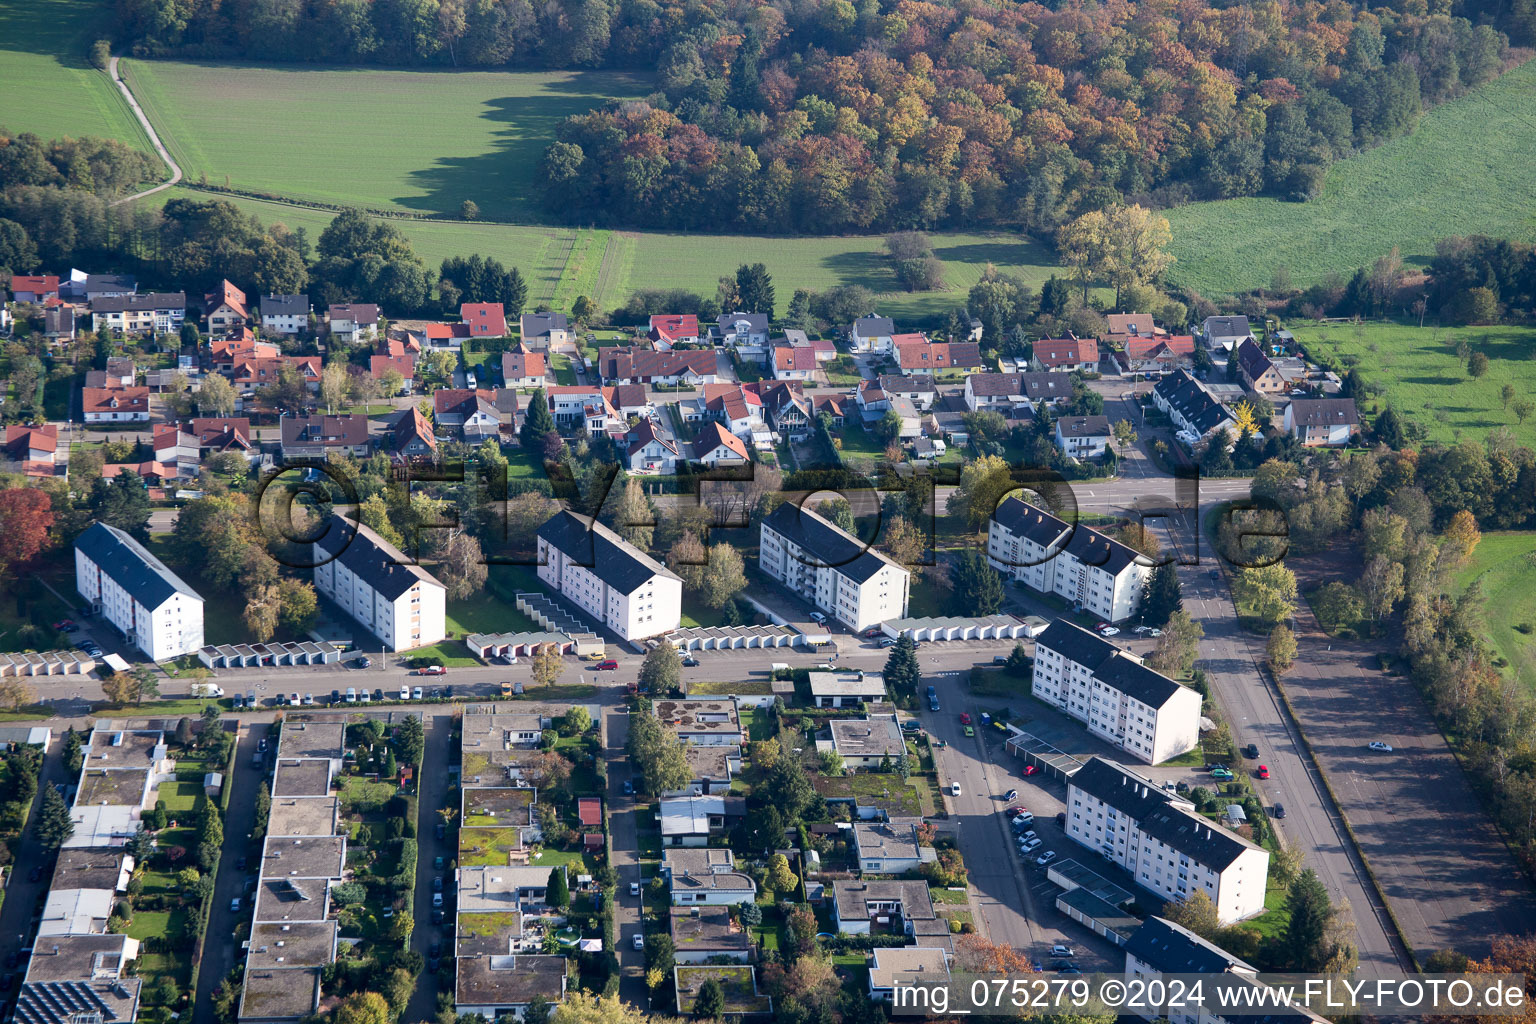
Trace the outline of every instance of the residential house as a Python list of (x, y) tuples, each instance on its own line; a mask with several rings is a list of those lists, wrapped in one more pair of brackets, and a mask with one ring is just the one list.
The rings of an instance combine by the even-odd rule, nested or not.
[(493, 391), (449, 388), (444, 388), (433, 392), (434, 419), (437, 426), (444, 429), (458, 429), (468, 443), (477, 444), (488, 438), (500, 437), (500, 415), (496, 407)]
[(377, 304), (362, 303), (330, 304), (327, 314), (330, 335), (338, 341), (349, 345), (376, 340), (378, 335), (379, 309)]
[(403, 459), (435, 459), (437, 455), (437, 444), (431, 424), (417, 408), (412, 407), (399, 414), (392, 428), (393, 450), (396, 456)]
[(979, 344), (972, 342), (929, 342), (920, 335), (910, 336), (903, 335), (898, 338), (913, 337), (921, 340), (909, 342), (893, 340), (898, 368), (903, 375), (922, 373), (930, 374), (943, 369), (969, 369), (983, 366)]
[(767, 345), (769, 336), (769, 320), (766, 314), (739, 312), (720, 313), (716, 325), (711, 332), (711, 341), (733, 348), (744, 347), (759, 347)]
[(812, 378), (818, 367), (815, 350), (807, 346), (778, 345), (772, 349), (772, 366), (774, 380), (791, 380), (804, 381)]
[(280, 418), (280, 442), (282, 458), (286, 461), (298, 459), (323, 459), (331, 452), (366, 457), (369, 452), (368, 418), (360, 414), (300, 416), (285, 415)]
[(127, 532), (98, 522), (81, 534), (74, 544), (77, 590), (90, 606), (153, 661), (165, 661), (198, 651), (204, 644), (203, 620), (204, 600)]
[(310, 327), (311, 306), (307, 294), (272, 294), (261, 297), (260, 306), (261, 323), (264, 331), (290, 336), (295, 336), (308, 331)]
[(887, 700), (882, 672), (852, 670), (848, 671), (811, 671), (808, 678), (812, 702), (817, 708), (854, 708), (860, 705)]
[(895, 331), (894, 321), (890, 318), (871, 315), (866, 315), (855, 320), (849, 330), (849, 348), (856, 353), (871, 353), (888, 354), (892, 348)]
[(1130, 337), (1125, 340), (1124, 357), (1126, 370), (1135, 373), (1166, 373), (1178, 368), (1192, 369), (1195, 344), (1195, 340), (1192, 335), (1162, 336), (1152, 337)]
[(1091, 338), (1082, 339), (1070, 336), (1062, 339), (1041, 339), (1034, 344), (1034, 360), (1038, 362), (1048, 371), (1071, 371), (1094, 372), (1098, 370), (1100, 356), (1097, 339)]
[(925, 926), (938, 920), (926, 882), (918, 880), (840, 879), (831, 882), (832, 920), (838, 933), (846, 935), (870, 935), (875, 924), (894, 932), (898, 930), (908, 935), (927, 930)]
[(251, 442), (251, 427), (249, 419), (244, 417), (202, 417), (191, 420), (189, 432), (197, 441), (200, 457), (227, 451), (238, 451), (250, 459), (258, 455)]
[(58, 295), (60, 299), (73, 302), (91, 303), (101, 298), (120, 298), (137, 294), (137, 282), (131, 275), (113, 274), (91, 274), (72, 268), (69, 277), (60, 281)]
[(689, 744), (684, 749), (684, 755), (687, 762), (690, 776), (687, 786), (680, 790), (665, 792), (664, 796), (706, 795), (724, 793), (730, 790), (733, 778), (741, 772), (742, 756), (740, 747), (724, 746), (702, 746)]
[(318, 593), (333, 600), (345, 612), (392, 650), (399, 651), (435, 644), (445, 638), (445, 586), (367, 526), (333, 514), (324, 533), (313, 543), (314, 583)]
[(748, 927), (736, 921), (726, 906), (695, 906), (671, 907), (669, 915), (670, 930), (676, 963), (702, 964), (717, 956), (745, 964), (751, 959), (753, 943)]
[(238, 335), (223, 339), (212, 340), (209, 347), (211, 364), (215, 371), (227, 375), (233, 375), (236, 364), (242, 361), (261, 359), (278, 359), (282, 353), (276, 344), (257, 341), (247, 331)]
[(740, 746), (742, 739), (742, 729), (736, 702), (731, 699), (713, 699), (679, 700), (666, 699), (657, 701), (653, 706), (653, 714), (678, 736), (684, 744), (699, 746), (726, 747)]
[(49, 300), (59, 298), (59, 278), (55, 275), (12, 275), (9, 287), (13, 300), (18, 303), (43, 304)]
[[(860, 719), (838, 718), (829, 721), (829, 748), (841, 756), (845, 766), (851, 769), (876, 769), (906, 754), (905, 741), (894, 714), (870, 715)], [(883, 686), (876, 699), (885, 700)], [(818, 673), (829, 677), (832, 673)]]
[(1254, 337), (1248, 318), (1244, 315), (1207, 317), (1201, 325), (1201, 336), (1206, 346), (1211, 350), (1219, 349), (1230, 352), (1243, 341)]
[(1033, 695), (1087, 724), (1090, 733), (1151, 764), (1159, 764), (1195, 748), (1199, 741), (1201, 694), (1147, 667), (1140, 657), (1065, 619), (1057, 619), (1037, 636), (1033, 678)]
[(381, 381), (385, 375), (391, 371), (398, 373), (402, 379), (399, 394), (408, 395), (413, 391), (416, 362), (416, 355), (409, 353), (397, 355), (385, 355), (375, 354), (370, 356), (370, 376)]
[(1166, 337), (1167, 331), (1156, 326), (1151, 314), (1143, 313), (1126, 313), (1106, 315), (1107, 329), (1105, 337), (1112, 346), (1123, 347), (1132, 338), (1148, 339)]
[(102, 477), (110, 480), (119, 475), (135, 476), (142, 480), (150, 490), (152, 497), (165, 497), (154, 493), (156, 489), (165, 487), (177, 474), (177, 467), (164, 465), (154, 460), (145, 462), (104, 464), (101, 473)]
[(456, 955), (454, 959), (454, 1014), (458, 1017), (499, 1021), (510, 1017), (519, 1020), (536, 1001), (545, 1006), (557, 1006), (564, 1001), (569, 983), (568, 962), (565, 956), (549, 954), (511, 954), (476, 953)]
[(1103, 455), (1113, 436), (1108, 417), (1101, 415), (1087, 416), (1064, 416), (1057, 419), (1055, 425), (1055, 440), (1059, 449), (1069, 456), (1080, 458), (1096, 457)]
[(309, 392), (318, 390), (322, 369), (320, 356), (279, 356), (275, 358), (243, 358), (236, 360), (232, 373), (232, 382), (238, 388), (248, 389), (277, 383), (285, 367), (292, 369), (303, 382)]
[(666, 351), (628, 347), (604, 347), (599, 350), (598, 371), (605, 384), (623, 384), (642, 383), (658, 385), (688, 384), (696, 386), (717, 381), (717, 355), (713, 349)]
[(56, 424), (44, 424), (36, 426), (18, 425), (5, 426), (4, 442), (5, 460), (13, 472), (19, 471), (29, 476), (54, 476), (58, 445), (58, 428)]
[(561, 511), (538, 529), (538, 579), (624, 640), (639, 640), (673, 631), (680, 625), (682, 579), (598, 521), (569, 511)]
[(1239, 378), (1246, 387), (1261, 394), (1275, 394), (1288, 389), (1288, 383), (1277, 366), (1273, 363), (1258, 342), (1250, 338), (1239, 342), (1231, 357), (1236, 360)]
[(740, 797), (710, 795), (660, 799), (659, 804), (660, 831), (663, 847), (707, 847), (711, 838), (725, 835), (745, 814), (745, 799)]
[(1042, 405), (1060, 406), (1070, 400), (1073, 392), (1071, 375), (1065, 372), (1027, 372), (1023, 373), (989, 373), (971, 374), (966, 379), (962, 394), (967, 410), (974, 412), (992, 408), (1007, 416), (1013, 409), (1022, 407), (1032, 413)]
[(195, 476), (201, 461), (201, 448), (197, 437), (183, 430), (176, 424), (164, 424), (153, 427), (152, 440), (155, 462), (170, 467), (172, 472), (181, 476)]
[(73, 305), (60, 303), (48, 306), (44, 311), (45, 336), (51, 341), (66, 342), (75, 339), (77, 310)]
[(128, 335), (149, 333), (164, 334), (178, 332), (185, 317), (186, 297), (184, 292), (106, 297), (91, 300), (92, 331), (105, 329)]
[(1285, 410), (1283, 421), (1285, 430), (1305, 446), (1345, 447), (1360, 434), (1360, 422), (1357, 408), (1352, 398), (1310, 399), (1297, 398), (1290, 401)]
[(691, 461), (713, 468), (744, 465), (750, 461), (750, 453), (745, 443), (716, 421), (709, 421), (698, 433), (691, 446)]
[(759, 391), (763, 407), (775, 429), (793, 440), (810, 433), (810, 423), (814, 413), (813, 403), (803, 394), (803, 385), (799, 382), (790, 381), (786, 382), (775, 382)]
[(497, 338), (507, 336), (509, 332), (503, 303), (463, 303), (460, 308), (461, 322), (468, 327), (468, 336), (475, 338)]
[(216, 290), (205, 295), (203, 301), (205, 321), (210, 337), (222, 337), (249, 325), (252, 319), (244, 292), (225, 278)]
[(538, 388), (544, 385), (547, 371), (545, 353), (528, 348), (528, 344), (525, 340), (513, 348), (503, 353), (501, 362), (504, 386), (508, 388)]
[(1127, 871), (1142, 886), (1164, 901), (1182, 901), (1203, 890), (1215, 906), (1219, 923), (1227, 925), (1263, 912), (1269, 852), (1197, 813), (1192, 803), (1119, 765), (1094, 756), (1067, 780), (1066, 835)]
[(871, 1000), (893, 1002), (897, 986), (908, 987), (915, 985), (931, 986), (938, 985), (947, 987), (950, 981), (949, 954), (942, 948), (917, 946), (900, 948), (873, 948), (868, 980), (868, 990)]
[(875, 381), (876, 385), (886, 396), (903, 398), (910, 402), (918, 409), (926, 411), (932, 407), (937, 397), (937, 388), (931, 374), (919, 373), (911, 375), (891, 374), (879, 374)]
[(1185, 370), (1176, 370), (1161, 378), (1154, 387), (1152, 394), (1154, 406), (1167, 415), (1178, 430), (1202, 438), (1218, 430), (1234, 428), (1236, 422), (1230, 411), (1212, 394), (1207, 386)]
[(691, 849), (674, 847), (663, 849), (661, 870), (668, 880), (672, 905), (677, 906), (729, 906), (755, 902), (757, 889), (750, 875), (736, 870), (733, 853), (726, 848)]
[(558, 312), (523, 313), (520, 318), (520, 333), (523, 344), (542, 350), (564, 345), (570, 341), (570, 324), (566, 314)]
[(855, 392), (855, 400), (860, 409), (862, 421), (867, 425), (873, 424), (884, 418), (888, 411), (894, 411), (899, 418), (898, 437), (905, 439), (916, 437), (921, 431), (922, 420), (914, 403), (903, 395), (893, 395), (885, 391), (878, 378), (863, 380)]
[(678, 463), (681, 459), (676, 438), (657, 419), (644, 419), (628, 431), (621, 449), (625, 454), (627, 467), (631, 473), (671, 475), (676, 472)]
[(145, 387), (117, 388), (86, 388), (81, 391), (83, 416), (85, 424), (116, 423), (139, 423), (148, 422), (150, 418), (149, 399), (149, 389)]
[(736, 383), (722, 382), (704, 385), (700, 394), (692, 399), (677, 404), (686, 422), (695, 423), (711, 420), (721, 423), (729, 433), (744, 439), (753, 437), (754, 424), (761, 425), (763, 416), (763, 402), (758, 390)]
[(889, 619), (907, 617), (910, 571), (810, 510), (786, 501), (763, 519), (760, 528), (759, 565), (765, 573), (820, 610), (858, 632)]
[(933, 851), (929, 848), (925, 857), (919, 842), (916, 825), (910, 820), (881, 822), (858, 822), (853, 825), (853, 837), (859, 870), (863, 873), (898, 875), (918, 870), (923, 861), (933, 859)]
[(584, 427), (593, 436), (624, 429), (625, 419), (611, 401), (612, 389), (585, 385), (546, 387), (546, 393), (557, 428), (568, 433)]
[(1138, 613), (1145, 583), (1152, 570), (1151, 561), (1127, 546), (1086, 526), (1071, 524), (1017, 497), (1009, 497), (996, 508), (989, 522), (987, 556), (990, 565), (1007, 576), (1041, 593), (1059, 595), (1079, 608), (1114, 624)]
[(137, 376), (137, 365), (132, 357), (109, 357), (106, 361), (106, 369), (102, 371), (88, 371), (86, 386), (108, 388), (127, 388), (135, 385)]
[(658, 350), (666, 350), (681, 344), (697, 344), (700, 340), (698, 317), (692, 314), (651, 315), (649, 322), (649, 337)]

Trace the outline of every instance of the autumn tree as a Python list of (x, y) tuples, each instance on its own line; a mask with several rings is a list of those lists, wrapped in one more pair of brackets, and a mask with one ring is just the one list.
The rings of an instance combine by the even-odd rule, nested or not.
[(0, 705), (5, 707), (12, 711), (18, 711), (23, 707), (36, 702), (36, 692), (29, 686), (17, 678), (7, 678), (0, 681)]
[(1289, 627), (1282, 623), (1275, 626), (1270, 633), (1267, 643), (1267, 657), (1272, 670), (1278, 675), (1287, 672), (1295, 661), (1297, 650), (1296, 639)]
[(928, 546), (926, 537), (906, 516), (895, 516), (884, 523), (878, 545), (891, 559), (911, 574), (911, 584), (918, 583), (927, 561)]
[(696, 534), (686, 529), (671, 548), (667, 557), (667, 566), (682, 579), (685, 587), (695, 592), (703, 589), (709, 554), (705, 546)]
[(140, 680), (130, 672), (115, 672), (102, 680), (102, 689), (108, 701), (114, 704), (126, 704), (137, 700), (141, 689)]
[(50, 544), (49, 532), (55, 522), (50, 498), (41, 489), (25, 487), (13, 487), (0, 491), (0, 537), (4, 537), (4, 543), (0, 545), (0, 583), (10, 578), (18, 568), (29, 562)]
[(261, 643), (269, 640), (275, 634), (280, 618), (281, 610), (280, 591), (276, 584), (263, 584), (247, 588), (247, 602), (243, 617), (244, 622), (254, 639)]
[(729, 599), (746, 585), (743, 560), (739, 551), (729, 543), (721, 542), (710, 546), (704, 573), (701, 598), (706, 606), (717, 609), (723, 607)]
[(1297, 586), (1294, 574), (1280, 562), (1267, 566), (1242, 568), (1237, 573), (1233, 585), (1234, 595), (1241, 609), (1266, 625), (1273, 625), (1287, 619), (1293, 614), (1297, 595)]
[(558, 680), (564, 668), (564, 662), (558, 645), (553, 643), (539, 644), (532, 659), (531, 669), (533, 680), (537, 685), (545, 687), (553, 686)]
[(1069, 278), (1082, 286), (1082, 304), (1087, 306), (1091, 282), (1109, 270), (1112, 248), (1108, 218), (1103, 210), (1090, 210), (1065, 226), (1059, 234), (1057, 244), (1058, 254), (1070, 271)]
[(655, 512), (639, 481), (630, 477), (621, 495), (615, 513), (613, 527), (627, 542), (643, 551), (648, 550), (651, 546), (656, 524)]
[(642, 662), (639, 674), (639, 683), (642, 688), (657, 694), (667, 693), (678, 687), (680, 681), (681, 659), (677, 647), (670, 643), (661, 643), (647, 653)]
[(1166, 251), (1171, 241), (1171, 232), (1168, 219), (1139, 205), (1113, 207), (1107, 215), (1105, 227), (1105, 265), (1102, 269), (1114, 282), (1116, 289), (1116, 308), (1120, 307), (1122, 296), (1132, 287), (1155, 281), (1174, 263), (1174, 257)]
[(1162, 635), (1157, 639), (1155, 647), (1147, 661), (1149, 665), (1158, 671), (1173, 677), (1189, 675), (1198, 654), (1199, 641), (1204, 637), (1203, 627), (1190, 616), (1188, 612), (1181, 610), (1173, 613), (1162, 628)]
[(481, 591), (487, 579), (488, 571), (479, 540), (467, 532), (454, 531), (438, 567), (438, 575), (445, 586), (448, 599), (453, 600), (464, 600)]
[(205, 417), (227, 417), (233, 414), (237, 399), (237, 395), (233, 386), (226, 378), (219, 374), (210, 373), (203, 376), (195, 399), (198, 410)]
[(1213, 939), (1222, 929), (1217, 909), (1210, 896), (1203, 890), (1197, 889), (1184, 899), (1165, 903), (1161, 916), (1207, 939)]
[(1476, 519), (1469, 510), (1462, 509), (1454, 515), (1442, 534), (1441, 561), (1451, 570), (1459, 570), (1465, 566), (1482, 538)]
[(954, 944), (958, 969), (966, 973), (981, 974), (1012, 974), (1033, 973), (1037, 970), (1029, 957), (1019, 950), (1005, 944), (994, 942), (978, 933), (961, 936)]

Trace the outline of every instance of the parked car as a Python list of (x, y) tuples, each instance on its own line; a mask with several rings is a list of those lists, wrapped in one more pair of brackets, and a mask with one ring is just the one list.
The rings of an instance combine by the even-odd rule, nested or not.
[(412, 692), (412, 699), (417, 700), (422, 700), (424, 696), (424, 692), (422, 686), (415, 686)]
[(1018, 798), (1018, 793), (1016, 789), (1010, 789), (1004, 796), (1004, 800), (1014, 800)]
[(330, 703), (335, 704), (341, 702), (341, 695), (339, 689), (332, 689), (330, 697)]
[(382, 688), (376, 688), (373, 692), (373, 699), (376, 701), (384, 701), (384, 694)]
[(644, 938), (643, 933), (638, 933), (638, 932), (633, 935), (632, 942), (633, 948), (637, 950), (644, 950)]
[(1245, 758), (1254, 759), (1258, 758), (1258, 749), (1256, 744), (1250, 743), (1243, 748), (1243, 754)]
[(410, 699), (411, 688), (407, 685), (401, 685), (399, 693), (399, 700), (404, 701)]
[(372, 698), (369, 692), (365, 689), (359, 693), (359, 703), (370, 703)]
[(878, 642), (878, 646), (881, 648), (889, 648), (895, 646), (898, 641), (896, 638), (886, 637)]
[(630, 882), (630, 895), (636, 897), (640, 896), (641, 890), (640, 882)]
[(371, 667), (371, 659), (367, 656), (362, 656), (354, 660), (356, 665), (359, 669), (367, 669)]
[(1368, 745), (1370, 750), (1381, 752), (1393, 752), (1393, 747), (1389, 744), (1382, 741), (1371, 741)]
[(241, 904), (242, 902), (240, 897), (231, 898), (230, 907), (230, 913), (239, 913), (241, 910)]
[(1038, 773), (1039, 769), (1037, 765), (1033, 764), (1028, 764), (1022, 770), (1021, 775), (1026, 778)]
[(1056, 944), (1052, 946), (1051, 953), (1052, 957), (1070, 958), (1075, 956), (1075, 952), (1072, 947), (1061, 944)]
[(810, 620), (818, 625), (825, 625), (827, 621), (826, 615), (819, 611), (812, 611), (809, 616)]
[(443, 878), (440, 876), (435, 876), (432, 881), (432, 888), (435, 893), (441, 893), (443, 890)]
[(910, 733), (920, 733), (922, 730), (921, 724), (914, 720), (907, 720), (902, 723), (901, 727), (902, 731)]
[(1045, 866), (1052, 862), (1056, 857), (1056, 851), (1047, 850), (1035, 859), (1038, 866)]
[(1272, 816), (1278, 819), (1282, 819), (1286, 817), (1286, 813), (1284, 805), (1277, 802), (1273, 807)]
[(1111, 625), (1107, 625), (1099, 631), (1103, 637), (1113, 637), (1119, 634), (1120, 630), (1116, 627)]
[(349, 687), (346, 692), (346, 703), (357, 703), (358, 698), (356, 687)]
[(1017, 828), (1025, 828), (1034, 823), (1034, 817), (1032, 813), (1026, 811), (1012, 818), (1011, 824)]
[(1021, 848), (1024, 853), (1029, 853), (1043, 844), (1039, 837), (1021, 842)]
[(959, 716), (959, 722), (963, 725), (972, 725), (972, 718), (970, 714), (962, 712)]
[(437, 855), (434, 859), (434, 870), (443, 870), (445, 862), (443, 855)]
[(975, 733), (974, 728), (969, 725), (963, 726), (963, 734), (968, 738), (974, 737)]
[(1032, 829), (1024, 832), (1019, 836), (1020, 840), (1026, 841), (1032, 839), (1038, 838), (1038, 833)]
[(1266, 780), (1270, 778), (1270, 771), (1267, 766), (1262, 764), (1258, 766), (1257, 773), (1257, 777), (1262, 780)]
[(1005, 813), (1011, 818), (1012, 817), (1023, 814), (1028, 813), (1027, 808), (1021, 805), (1015, 805), (1008, 808)]
[(633, 795), (634, 791), (633, 781), (629, 780), (625, 780), (623, 784), (623, 792), (625, 796)]
[(291, 692), (289, 700), (289, 706), (300, 706), (302, 702), (301, 695), (297, 692)]
[(443, 905), (443, 894), (440, 892), (433, 892), (431, 902), (433, 908), (441, 908)]
[(313, 693), (305, 693), (302, 702), (303, 705), (308, 706), (313, 706), (315, 703), (315, 699)]
[(439, 676), (446, 675), (447, 669), (441, 665), (430, 665), (418, 669), (416, 674), (423, 676)]
[(1216, 766), (1211, 771), (1212, 778), (1224, 781), (1229, 781), (1234, 778), (1234, 774), (1226, 768), (1221, 766)]
[(686, 667), (696, 667), (700, 664), (698, 660), (693, 654), (688, 654), (682, 660), (682, 665)]
[(607, 659), (596, 663), (595, 670), (617, 670), (618, 664), (616, 660), (612, 659)]
[(441, 840), (445, 838), (446, 832), (446, 825), (442, 822), (435, 823), (435, 838)]

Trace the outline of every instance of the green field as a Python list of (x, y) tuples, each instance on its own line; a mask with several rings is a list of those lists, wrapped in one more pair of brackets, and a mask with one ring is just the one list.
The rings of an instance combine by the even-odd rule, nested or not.
[(1532, 60), (1504, 77), (1425, 115), (1414, 133), (1332, 166), (1322, 197), (1302, 204), (1270, 198), (1246, 198), (1196, 204), (1168, 211), (1177, 263), (1171, 272), (1174, 281), (1212, 297), (1270, 284), (1276, 267), (1286, 267), (1295, 286), (1305, 287), (1335, 272), (1345, 276), (1398, 246), (1407, 263), (1424, 263), (1432, 254), (1435, 239), (1479, 233), (1536, 240), (1536, 209), (1529, 200), (1536, 188), (1536, 168), (1529, 156), (1536, 148), (1536, 62)]
[(421, 214), (457, 216), (462, 200), (475, 200), (485, 218), (508, 220), (533, 220), (539, 211), (535, 182), (537, 164), (560, 122), (616, 98), (641, 96), (650, 88), (644, 76), (607, 72), (447, 72), (228, 63), (125, 60), (121, 64), (124, 76), (189, 180), (321, 202)]
[(1495, 651), (1509, 663), (1505, 671), (1515, 680), (1528, 688), (1536, 686), (1536, 648), (1532, 644), (1536, 633), (1536, 532), (1511, 532), (1485, 533), (1469, 563), (1455, 579), (1459, 591), (1476, 579), (1482, 584), (1487, 639)]
[[(1020, 277), (1037, 289), (1051, 274), (1060, 272), (1047, 248), (1023, 236), (1006, 234), (932, 234), (936, 253), (945, 264), (945, 289), (918, 293), (900, 292), (883, 253), (883, 235), (818, 238), (799, 238), (614, 231), (542, 226), (476, 224), (405, 219), (393, 220), (431, 267), (449, 256), (479, 253), (520, 269), (528, 283), (528, 308), (543, 303), (566, 309), (577, 295), (588, 294), (604, 311), (616, 308), (636, 289), (679, 287), (713, 297), (719, 277), (743, 262), (765, 262), (773, 277), (781, 314), (796, 289), (823, 290), (839, 284), (862, 284), (876, 294), (878, 312), (901, 319), (943, 316), (960, 304), (989, 264)], [(161, 203), (172, 197), (225, 198), (265, 222), (305, 228), (313, 240), (331, 219), (330, 212), (275, 202), (228, 197), (194, 189), (174, 188), (146, 200)]]
[[(1365, 380), (1382, 384), (1386, 390), (1379, 399), (1364, 402), (1364, 412), (1370, 413), (1388, 404), (1427, 428), (1430, 439), (1450, 443), (1463, 439), (1480, 441), (1489, 430), (1506, 426), (1522, 444), (1536, 445), (1536, 415), (1520, 424), (1514, 414), (1505, 410), (1500, 393), (1504, 383), (1512, 384), (1518, 396), (1536, 394), (1536, 328), (1509, 326), (1449, 328), (1383, 323), (1294, 324), (1287, 325), (1314, 356), (1331, 353), (1349, 365), (1352, 360)], [(1490, 358), (1489, 371), (1481, 378), (1471, 378), (1455, 352), (1460, 341)]]
[(104, 35), (110, 16), (104, 5), (86, 0), (0, 0), (0, 126), (15, 132), (34, 132), (44, 139), (87, 135), (117, 139), (149, 151), (149, 144), (127, 104), (106, 74), (90, 66), (86, 58), (91, 41)]

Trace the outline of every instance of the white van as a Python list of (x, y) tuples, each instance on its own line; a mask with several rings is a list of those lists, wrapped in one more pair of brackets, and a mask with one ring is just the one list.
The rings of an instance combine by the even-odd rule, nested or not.
[(225, 692), (219, 685), (203, 682), (193, 684), (191, 688), (191, 696), (198, 698), (221, 698), (225, 696)]

